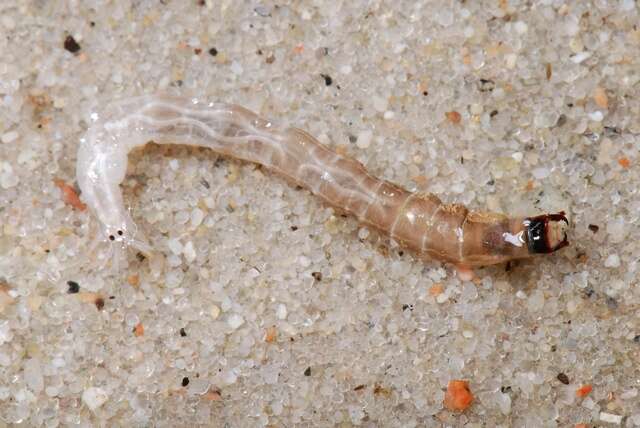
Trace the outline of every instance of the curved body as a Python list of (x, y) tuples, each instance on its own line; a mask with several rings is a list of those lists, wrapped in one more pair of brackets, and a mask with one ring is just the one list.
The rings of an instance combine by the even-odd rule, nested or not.
[(444, 204), (433, 194), (412, 193), (386, 181), (371, 176), (361, 163), (330, 150), (301, 129), (279, 126), (240, 106), (221, 103), (212, 103), (196, 99), (153, 95), (138, 97), (115, 102), (103, 111), (92, 115), (93, 122), (80, 143), (77, 165), (77, 180), (82, 192), (81, 196), (102, 224), (107, 239), (133, 246), (143, 251), (148, 249), (124, 207), (119, 186), (125, 175), (128, 152), (151, 141), (158, 143), (184, 144), (209, 148), (221, 154), (256, 163), (284, 176), (320, 197), (330, 204), (357, 217), (359, 221), (389, 235), (403, 246), (423, 257), (433, 258), (463, 267), (490, 265), (543, 252), (551, 252), (567, 245), (565, 230), (567, 221), (562, 213), (528, 218), (512, 218), (499, 214), (468, 211), (463, 205)]

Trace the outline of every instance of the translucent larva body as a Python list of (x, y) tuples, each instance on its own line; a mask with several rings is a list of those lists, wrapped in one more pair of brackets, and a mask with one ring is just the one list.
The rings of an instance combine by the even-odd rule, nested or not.
[(128, 152), (149, 142), (179, 144), (207, 147), (219, 153), (259, 164), (306, 188), (332, 205), (357, 217), (359, 221), (387, 234), (420, 256), (453, 263), (462, 268), (495, 264), (536, 254), (552, 252), (568, 244), (565, 230), (568, 223), (563, 213), (524, 218), (512, 218), (499, 214), (468, 211), (463, 205), (442, 203), (435, 195), (409, 192), (391, 183), (371, 176), (360, 162), (334, 152), (300, 129), (280, 126), (242, 107), (230, 104), (205, 102), (197, 99), (153, 95), (127, 99), (113, 103), (102, 112), (92, 114), (92, 123), (80, 143), (77, 164), (77, 178), (82, 198), (102, 224), (106, 238), (148, 252), (150, 247), (142, 240), (123, 203), (119, 185), (125, 177)]

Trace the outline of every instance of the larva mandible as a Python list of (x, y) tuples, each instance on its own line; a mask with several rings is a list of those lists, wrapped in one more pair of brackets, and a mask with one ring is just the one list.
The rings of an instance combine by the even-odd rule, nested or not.
[(356, 216), (359, 221), (386, 234), (418, 255), (452, 263), (464, 272), (473, 267), (495, 264), (555, 251), (568, 245), (567, 234), (568, 221), (563, 212), (529, 217), (509, 217), (496, 213), (471, 211), (459, 204), (444, 204), (433, 194), (413, 193), (370, 175), (361, 163), (330, 150), (304, 131), (290, 127), (281, 127), (240, 106), (222, 103), (212, 103), (193, 98), (150, 95), (115, 101), (102, 112), (91, 114), (92, 123), (80, 142), (77, 160), (77, 179), (83, 199), (100, 222), (106, 239), (149, 253), (150, 247), (140, 235), (123, 203), (119, 185), (125, 177), (128, 152), (151, 141), (161, 144), (168, 143), (207, 147), (221, 154), (256, 163), (282, 175), (338, 208)]

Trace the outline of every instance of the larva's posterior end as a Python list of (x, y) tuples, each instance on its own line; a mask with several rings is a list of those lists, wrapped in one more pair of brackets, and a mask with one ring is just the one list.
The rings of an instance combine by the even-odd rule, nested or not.
[(533, 254), (551, 253), (569, 245), (567, 231), (569, 224), (568, 220), (565, 215), (564, 211), (554, 214), (546, 214), (525, 219), (527, 243), (529, 252)]

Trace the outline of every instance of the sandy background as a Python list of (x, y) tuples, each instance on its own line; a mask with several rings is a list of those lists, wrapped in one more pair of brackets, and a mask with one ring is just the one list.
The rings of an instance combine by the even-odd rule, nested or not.
[[(581, 2), (541, 1), (339, 1), (267, 2), (195, 0), (64, 1), (20, 0), (0, 3), (0, 426), (399, 426), (528, 427), (590, 425), (640, 426), (640, 336), (638, 274), (639, 245), (640, 19), (634, 0)], [(154, 264), (130, 254), (118, 270), (92, 263), (90, 215), (65, 202), (63, 188), (74, 185), (76, 149), (92, 110), (115, 98), (161, 91), (239, 103), (265, 115), (300, 127), (363, 162), (372, 172), (413, 190), (435, 191), (445, 200), (518, 215), (565, 209), (572, 217), (571, 248), (522, 264), (479, 269), (476, 281), (462, 283), (446, 265), (414, 258), (377, 234), (334, 212), (304, 190), (296, 189), (266, 171), (198, 149), (152, 146), (131, 155), (123, 192), (137, 222), (164, 258)], [(467, 379), (477, 400), (463, 414), (443, 409), (444, 392), (450, 379)], [(593, 388), (584, 398), (575, 393), (584, 384)]]

